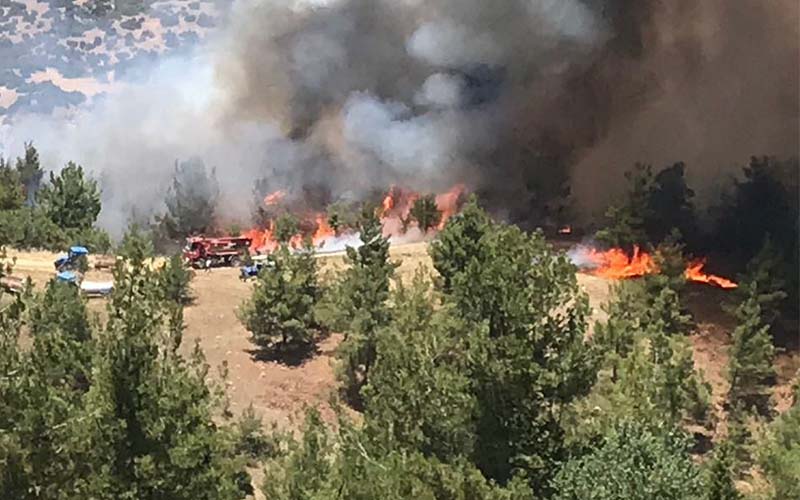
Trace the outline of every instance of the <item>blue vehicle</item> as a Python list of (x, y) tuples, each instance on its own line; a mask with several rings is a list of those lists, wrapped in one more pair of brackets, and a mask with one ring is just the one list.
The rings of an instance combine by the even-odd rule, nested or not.
[(59, 257), (54, 263), (55, 267), (57, 271), (68, 271), (77, 269), (79, 260), (83, 257), (87, 257), (89, 253), (88, 249), (82, 246), (71, 246), (67, 255)]
[(268, 260), (267, 256), (254, 256), (253, 259), (253, 264), (249, 266), (244, 266), (240, 268), (240, 279), (245, 281), (251, 278), (257, 277), (260, 271), (265, 267), (273, 267), (272, 261)]
[(69, 271), (62, 271), (57, 273), (56, 277), (58, 281), (68, 283), (77, 284), (78, 278), (75, 272)]

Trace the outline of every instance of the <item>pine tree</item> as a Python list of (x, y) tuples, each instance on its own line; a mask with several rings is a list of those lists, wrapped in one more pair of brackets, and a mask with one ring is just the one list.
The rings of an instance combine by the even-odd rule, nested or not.
[(39, 154), (32, 142), (25, 143), (25, 153), (24, 158), (17, 158), (16, 168), (23, 186), (27, 205), (32, 206), (35, 201), (37, 193), (40, 187), (44, 172), (41, 168), (39, 160)]
[(277, 241), (284, 244), (288, 244), (292, 238), (299, 234), (299, 221), (292, 214), (285, 213), (278, 217), (275, 222), (274, 234)]
[(362, 500), (389, 498), (398, 500), (433, 499), (510, 500), (533, 500), (533, 493), (521, 481), (515, 480), (504, 489), (486, 480), (474, 466), (465, 460), (446, 462), (412, 451), (397, 449), (390, 443), (374, 441), (364, 432), (345, 420), (339, 419), (337, 432), (328, 431), (316, 410), (309, 410), (300, 441), (290, 440), (288, 453), (267, 463), (263, 489), (267, 498), (277, 500), (325, 500), (335, 498)]
[(420, 230), (426, 233), (432, 229), (438, 227), (443, 213), (438, 209), (434, 195), (426, 195), (416, 199), (409, 213), (412, 220), (416, 221)]
[(0, 157), (0, 210), (14, 210), (18, 209), (22, 206), (24, 199), (24, 193), (18, 171), (13, 169), (10, 164)]
[(712, 457), (706, 467), (706, 471), (705, 500), (739, 500), (743, 497), (737, 490), (733, 480), (734, 476), (733, 455), (730, 442), (724, 442), (716, 446)]
[(551, 477), (565, 453), (560, 417), (563, 409), (576, 398), (588, 392), (595, 377), (595, 364), (584, 342), (588, 304), (576, 281), (574, 267), (565, 255), (553, 251), (539, 232), (529, 235), (515, 227), (493, 223), (473, 199), (441, 232), (431, 249), (434, 265), (441, 275), (445, 299), (463, 319), (483, 327), (484, 334), (470, 340), (469, 373), (481, 417), (476, 426), (477, 439), (473, 459), (485, 475), (502, 483), (510, 480), (514, 471), (523, 470), (536, 492), (549, 492)]
[(585, 442), (604, 434), (620, 420), (628, 418), (649, 426), (675, 425), (684, 421), (705, 422), (710, 403), (710, 387), (694, 368), (691, 342), (684, 336), (675, 334), (673, 325), (681, 323), (681, 316), (674, 292), (665, 286), (655, 298), (651, 298), (645, 284), (640, 281), (627, 281), (616, 286), (610, 302), (606, 307), (608, 320), (596, 324), (590, 344), (600, 360), (600, 371), (597, 382), (588, 396), (575, 405), (574, 421), (570, 426), (570, 439)]
[(171, 257), (166, 263), (161, 266), (159, 273), (160, 288), (166, 299), (178, 305), (183, 306), (188, 305), (194, 300), (190, 288), (191, 281), (194, 276), (194, 272), (185, 265), (181, 255), (177, 254)]
[(744, 274), (739, 277), (739, 287), (734, 292), (734, 297), (737, 302), (745, 301), (751, 292), (750, 287), (755, 285), (759, 305), (761, 309), (762, 321), (773, 329), (778, 327), (778, 321), (781, 315), (782, 306), (788, 296), (784, 290), (786, 285), (784, 277), (786, 273), (786, 267), (785, 260), (773, 243), (768, 235), (758, 253), (748, 263)]
[(198, 158), (176, 163), (171, 186), (165, 198), (167, 212), (159, 221), (162, 230), (169, 239), (176, 239), (210, 232), (213, 228), (219, 193), (219, 188), (215, 169), (208, 171), (203, 161)]
[(652, 166), (637, 163), (634, 169), (625, 173), (625, 178), (629, 185), (628, 190), (621, 203), (610, 206), (605, 215), (606, 223), (604, 227), (595, 234), (597, 240), (611, 247), (618, 247), (630, 251), (636, 246), (640, 246), (648, 241), (645, 223), (651, 216), (649, 200), (653, 182)]
[(661, 170), (655, 175), (647, 197), (647, 216), (644, 222), (645, 228), (649, 241), (655, 244), (661, 243), (664, 239), (669, 237), (671, 231), (678, 230), (689, 243), (695, 242), (698, 231), (695, 210), (692, 200), (695, 194), (687, 185), (685, 175), (686, 165), (681, 161)]
[(37, 194), (38, 203), (50, 219), (61, 228), (66, 229), (88, 230), (94, 225), (101, 209), (100, 192), (96, 181), (85, 177), (83, 167), (70, 162), (57, 175), (51, 171), (49, 183), (40, 189)]
[(392, 295), (393, 321), (378, 336), (376, 362), (371, 372), (369, 385), (363, 388), (365, 403), (365, 431), (381, 441), (392, 443), (396, 446), (445, 460), (470, 456), (476, 439), (474, 431), (477, 407), (464, 362), (470, 326), (459, 320), (451, 308), (434, 309), (434, 298), (430, 292), (431, 285), (424, 275), (418, 272), (411, 286), (407, 288), (400, 283)]
[(362, 210), (358, 226), (362, 245), (357, 248), (348, 247), (346, 260), (349, 265), (340, 281), (331, 289), (321, 314), (330, 327), (345, 332), (345, 338), (337, 350), (338, 363), (337, 376), (343, 385), (343, 390), (353, 404), (360, 405), (360, 388), (368, 382), (369, 373), (376, 360), (377, 337), (380, 329), (388, 324), (390, 318), (388, 305), (390, 281), (398, 264), (389, 261), (389, 239), (382, 235), (382, 226), (375, 209), (365, 205)]
[(312, 249), (308, 248), (293, 255), (284, 244), (269, 256), (269, 264), (260, 272), (251, 296), (240, 308), (239, 317), (244, 326), (252, 334), (251, 341), (262, 349), (301, 347), (309, 344), (314, 338), (316, 323), (314, 312), (319, 295), (317, 280), (316, 261)]
[(776, 375), (773, 365), (774, 349), (769, 331), (769, 325), (765, 325), (762, 318), (757, 285), (753, 282), (749, 287), (747, 299), (740, 304), (735, 314), (739, 323), (732, 334), (732, 344), (729, 351), (728, 378), (730, 385), (728, 396), (728, 404), (736, 412), (749, 410), (753, 405), (761, 413), (768, 411), (769, 383)]
[(489, 232), (491, 222), (487, 214), (480, 208), (476, 197), (471, 195), (461, 212), (450, 219), (446, 230), (440, 233), (435, 240), (431, 243), (429, 251), (435, 268), (442, 280), (441, 285), (443, 292), (448, 293), (452, 290), (454, 280), (456, 276), (466, 271), (466, 267), (479, 260), (485, 258), (482, 253), (484, 249), (481, 240)]
[(800, 405), (796, 400), (792, 407), (768, 425), (757, 443), (756, 452), (757, 463), (767, 479), (770, 491), (768, 497), (775, 500), (800, 498), (800, 481), (797, 480), (800, 475)]

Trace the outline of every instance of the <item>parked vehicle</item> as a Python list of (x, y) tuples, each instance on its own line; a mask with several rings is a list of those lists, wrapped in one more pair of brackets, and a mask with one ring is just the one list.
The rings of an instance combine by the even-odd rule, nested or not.
[(192, 237), (187, 239), (183, 252), (184, 259), (193, 267), (198, 268), (207, 268), (221, 266), (236, 266), (241, 260), (245, 252), (249, 249), (252, 239), (244, 237), (226, 237), (218, 238)]
[(79, 270), (81, 259), (87, 259), (89, 253), (88, 249), (82, 246), (73, 246), (69, 248), (67, 255), (60, 256), (54, 263), (55, 268), (58, 272), (65, 271), (72, 271)]
[(267, 255), (258, 255), (252, 257), (253, 264), (246, 266), (240, 267), (240, 279), (245, 281), (251, 278), (257, 277), (258, 275), (264, 267), (272, 267), (272, 261), (270, 261)]

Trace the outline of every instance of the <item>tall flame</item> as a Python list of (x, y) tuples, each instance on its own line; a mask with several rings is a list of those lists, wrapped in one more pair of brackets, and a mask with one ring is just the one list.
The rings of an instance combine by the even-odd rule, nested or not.
[(435, 196), (435, 199), (437, 207), (442, 214), (440, 222), (437, 228), (439, 230), (443, 229), (448, 219), (455, 215), (460, 207), (461, 202), (466, 189), (463, 184), (457, 184), (446, 192)]
[(596, 266), (593, 272), (595, 275), (609, 279), (622, 279), (642, 276), (658, 271), (651, 256), (646, 252), (641, 251), (637, 245), (630, 257), (623, 249), (615, 248), (602, 252), (595, 249), (590, 249), (588, 255), (589, 260)]
[[(420, 195), (410, 190), (405, 190), (393, 185), (387, 191), (382, 200), (380, 211), (381, 220), (383, 225), (383, 231), (386, 236), (402, 236), (408, 228), (414, 224), (408, 218), (413, 205)], [(437, 207), (442, 214), (437, 230), (441, 230), (449, 219), (459, 210), (466, 189), (464, 185), (458, 184), (447, 191), (435, 196)], [(321, 212), (317, 213), (306, 214), (300, 218), (306, 222), (305, 227), (314, 227), (311, 237), (313, 244), (317, 247), (322, 247), (326, 241), (333, 239), (340, 235), (329, 225), (327, 215)], [(265, 253), (275, 250), (278, 246), (274, 236), (274, 222), (270, 221), (268, 227), (263, 229), (251, 229), (242, 234), (252, 240), (251, 251)], [(272, 206), (280, 204), (286, 196), (286, 191), (279, 190), (269, 194), (263, 199), (265, 206)], [(289, 244), (296, 247), (302, 244), (303, 236), (297, 235), (290, 240)]]

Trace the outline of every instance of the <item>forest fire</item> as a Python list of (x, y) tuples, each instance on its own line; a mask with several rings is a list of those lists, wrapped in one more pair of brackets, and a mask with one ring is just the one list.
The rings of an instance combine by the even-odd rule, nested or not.
[[(396, 186), (391, 186), (383, 198), (380, 209), (380, 215), (385, 236), (400, 238), (411, 234), (417, 227), (416, 221), (412, 220), (411, 212), (415, 202), (420, 198), (420, 194), (413, 191), (402, 189)], [(357, 235), (352, 228), (341, 228), (337, 231), (330, 225), (327, 214), (323, 212), (314, 212), (296, 216), (300, 221), (300, 228), (312, 228), (292, 237), (289, 243), (293, 248), (302, 245), (304, 237), (308, 236), (315, 248), (328, 248), (331, 241), (339, 239), (351, 240)], [(441, 215), (439, 221), (432, 230), (440, 231), (449, 219), (458, 212), (463, 202), (466, 189), (464, 185), (457, 184), (447, 191), (434, 196), (436, 207)], [(252, 239), (251, 252), (258, 253), (268, 253), (278, 248), (278, 242), (275, 233), (275, 219), (270, 219), (265, 228), (254, 228), (244, 232), (243, 236)], [(265, 207), (281, 206), (288, 194), (284, 191), (280, 190), (269, 194), (263, 200)], [(422, 234), (418, 230), (413, 233), (417, 238), (422, 238)]]
[[(613, 248), (603, 251), (583, 246), (579, 246), (569, 252), (571, 258), (578, 266), (586, 269), (592, 274), (603, 278), (616, 280), (639, 277), (649, 274), (658, 272), (658, 267), (650, 254), (635, 246), (631, 255), (619, 248)], [(705, 260), (696, 260), (688, 264), (684, 274), (688, 281), (708, 284), (725, 289), (732, 289), (738, 286), (735, 282), (716, 275), (705, 273), (703, 269), (705, 264)]]
[(703, 268), (705, 264), (705, 261), (701, 260), (690, 263), (685, 272), (686, 279), (689, 281), (711, 284), (724, 289), (730, 289), (737, 288), (738, 284), (723, 277), (711, 274), (704, 273)]

